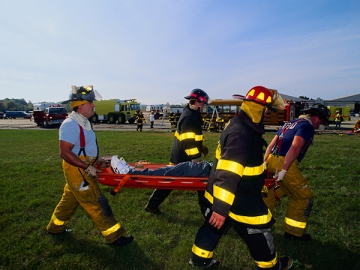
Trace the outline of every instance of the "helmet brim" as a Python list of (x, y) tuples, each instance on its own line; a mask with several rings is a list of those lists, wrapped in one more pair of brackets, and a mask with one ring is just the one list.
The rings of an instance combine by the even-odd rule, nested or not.
[(329, 124), (329, 120), (323, 116), (321, 112), (313, 108), (307, 108), (309, 109), (304, 109), (300, 111), (306, 114), (311, 113), (316, 115), (321, 119), (323, 120), (323, 124), (324, 126), (328, 126)]

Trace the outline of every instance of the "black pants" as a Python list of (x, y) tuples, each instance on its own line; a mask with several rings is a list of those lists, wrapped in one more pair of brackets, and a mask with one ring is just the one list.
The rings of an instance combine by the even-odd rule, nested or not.
[[(203, 177), (208, 177), (210, 173), (211, 169), (211, 164), (205, 161), (199, 162), (194, 162), (189, 161), (178, 164), (173, 167), (164, 167), (160, 169), (156, 170), (146, 171), (146, 169), (142, 171), (135, 171), (139, 174), (141, 173), (148, 174), (165, 175), (180, 176)], [(150, 210), (155, 211), (160, 205), (168, 196), (172, 190), (160, 189), (156, 189), (153, 193), (150, 198), (147, 206)], [(205, 191), (199, 189), (198, 194), (198, 200), (201, 212), (204, 217), (207, 209), (210, 208), (210, 204), (208, 200), (204, 196)]]
[[(151, 210), (156, 210), (160, 205), (168, 196), (171, 192), (173, 190), (157, 189), (156, 189), (151, 196), (148, 203), (147, 207)], [(198, 203), (199, 201), (200, 210), (203, 216), (205, 216), (206, 211), (209, 207), (209, 203), (205, 197), (204, 196), (205, 191), (200, 190), (202, 191), (197, 191), (198, 195)]]
[[(198, 231), (193, 248), (211, 252), (215, 249), (221, 238), (231, 225), (237, 233), (246, 243), (254, 260), (258, 262), (267, 262), (274, 261), (276, 256), (276, 252), (270, 228), (266, 229), (252, 229), (244, 224), (234, 221), (228, 217), (220, 230), (218, 230), (208, 223), (212, 214), (212, 210), (207, 215), (205, 221)], [(197, 264), (209, 263), (213, 258), (204, 258), (192, 252), (191, 257), (193, 261)], [(278, 261), (275, 261), (274, 266), (266, 269), (278, 269)], [(259, 266), (258, 264), (258, 269), (263, 269)]]

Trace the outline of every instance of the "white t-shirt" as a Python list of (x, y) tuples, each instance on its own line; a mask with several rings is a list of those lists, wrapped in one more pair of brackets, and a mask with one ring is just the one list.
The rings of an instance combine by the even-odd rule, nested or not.
[[(78, 155), (80, 148), (80, 127), (78, 123), (74, 120), (68, 117), (61, 125), (59, 132), (59, 140), (65, 141), (70, 143), (74, 145), (72, 152), (76, 155)], [(97, 157), (98, 151), (96, 140), (96, 136), (93, 130), (89, 130), (83, 129), (84, 133), (85, 141), (85, 147), (86, 155), (91, 158)], [(85, 155), (82, 152), (81, 155)]]

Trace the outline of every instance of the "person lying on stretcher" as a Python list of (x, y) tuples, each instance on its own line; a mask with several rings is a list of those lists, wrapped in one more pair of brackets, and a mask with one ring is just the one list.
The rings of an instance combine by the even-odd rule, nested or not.
[(147, 168), (142, 170), (136, 169), (128, 164), (121, 156), (120, 160), (117, 156), (112, 156), (111, 161), (111, 166), (114, 173), (119, 174), (147, 175), (158, 176), (180, 176), (203, 177), (208, 177), (210, 173), (213, 164), (205, 161), (197, 162), (183, 162), (173, 166), (169, 165), (155, 169), (151, 169)]

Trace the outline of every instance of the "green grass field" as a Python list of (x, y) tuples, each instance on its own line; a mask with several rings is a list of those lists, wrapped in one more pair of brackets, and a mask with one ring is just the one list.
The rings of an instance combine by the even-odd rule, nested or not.
[[(64, 183), (61, 167), (61, 160), (58, 155), (58, 130), (0, 130), (0, 186), (1, 194), (0, 217), (0, 236), (1, 242), (0, 269), (154, 269), (192, 269), (187, 265), (195, 235), (203, 221), (197, 203), (197, 194), (193, 191), (173, 191), (162, 205), (163, 215), (155, 216), (142, 210), (153, 190), (147, 189), (122, 189), (115, 197), (109, 194), (112, 188), (101, 185), (103, 192), (109, 200), (115, 216), (135, 239), (132, 244), (121, 248), (106, 245), (104, 239), (83, 210), (79, 207), (68, 225), (73, 231), (70, 235), (48, 235), (45, 229), (54, 208), (62, 195)], [(307, 230), (312, 235), (314, 240), (308, 243), (294, 242), (284, 239), (282, 226), (288, 200), (284, 198), (276, 208), (275, 217), (277, 222), (273, 232), (277, 249), (280, 255), (291, 255), (294, 259), (293, 269), (360, 269), (360, 135), (342, 136), (331, 135), (315, 135), (315, 143), (309, 150), (300, 167), (303, 173), (310, 181), (315, 197), (313, 210)], [(168, 163), (173, 136), (170, 132), (140, 132), (96, 131), (101, 156), (118, 155), (124, 157), (129, 163), (143, 159), (155, 163)], [(223, 262), (219, 269), (254, 269), (255, 267), (246, 246), (231, 228), (222, 239), (215, 251), (215, 257)], [(206, 143), (210, 150), (207, 160), (212, 161), (220, 134), (205, 133)], [(264, 138), (269, 142), (275, 133), (270, 131)]]

